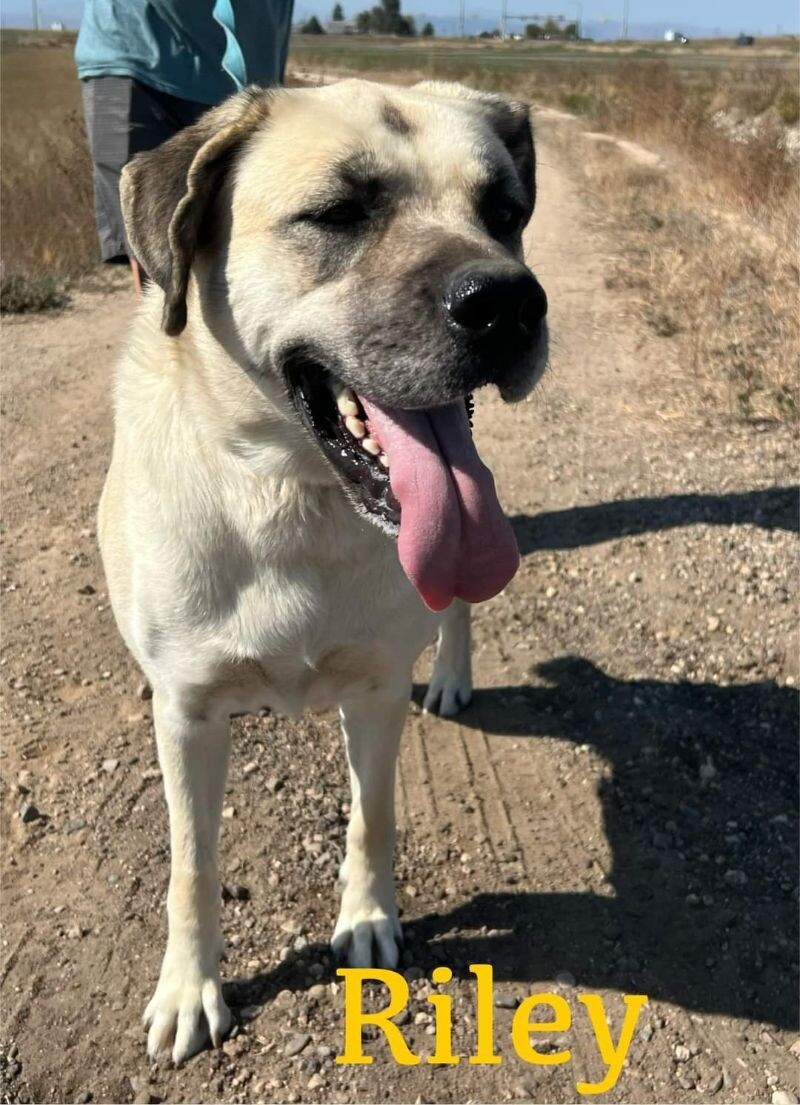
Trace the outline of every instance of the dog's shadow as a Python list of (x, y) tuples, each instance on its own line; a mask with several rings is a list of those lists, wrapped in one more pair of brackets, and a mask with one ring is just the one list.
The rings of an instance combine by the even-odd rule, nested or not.
[[(585, 658), (566, 657), (539, 666), (535, 674), (547, 684), (479, 690), (458, 723), (518, 739), (548, 735), (595, 747), (612, 769), (597, 785), (612, 859), (607, 895), (587, 893), (534, 893), (523, 889), (481, 894), (448, 910), (405, 921), (405, 932), (416, 962), (428, 970), (441, 961), (466, 977), (469, 963), (492, 963), (496, 978), (536, 984), (567, 970), (581, 987), (643, 993), (693, 1010), (766, 1021), (786, 1028), (796, 1023), (794, 940), (797, 918), (797, 692), (769, 681), (731, 686), (613, 679)], [(228, 997), (235, 1004), (265, 1001), (282, 988), (305, 988), (314, 980), (308, 970), (329, 953), (326, 946), (312, 945), (273, 971), (229, 986)], [(464, 931), (497, 931), (497, 935), (463, 936)]]

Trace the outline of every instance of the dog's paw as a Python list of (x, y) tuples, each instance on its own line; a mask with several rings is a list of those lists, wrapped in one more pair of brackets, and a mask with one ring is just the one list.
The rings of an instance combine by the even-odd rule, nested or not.
[(176, 1067), (201, 1050), (211, 1041), (216, 1048), (220, 1046), (231, 1025), (231, 1014), (223, 998), (218, 973), (202, 971), (190, 962), (181, 962), (182, 957), (178, 956), (173, 960), (165, 959), (157, 988), (144, 1013), (143, 1022), (148, 1031), (147, 1051), (153, 1061), (169, 1052)]
[(341, 960), (346, 959), (349, 966), (362, 968), (376, 966), (388, 969), (395, 969), (399, 961), (399, 950), (402, 943), (402, 931), (394, 902), (389, 909), (362, 901), (360, 905), (350, 905), (345, 890), (337, 923), (331, 941), (331, 946), (335, 956)]
[(423, 710), (427, 713), (447, 717), (454, 716), (467, 707), (472, 699), (472, 685), (471, 674), (468, 663), (461, 672), (436, 664), (434, 671), (423, 701)]

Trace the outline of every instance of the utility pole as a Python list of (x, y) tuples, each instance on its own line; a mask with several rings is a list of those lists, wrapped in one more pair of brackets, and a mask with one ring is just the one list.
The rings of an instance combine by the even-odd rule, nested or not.
[(464, 39), (465, 33), (465, 6), (466, 0), (460, 0), (459, 11), (459, 37)]
[(33, 27), (37, 32), (40, 28), (38, 0), (32, 0), (32, 15)]
[(505, 41), (506, 37), (507, 17), (507, 0), (502, 0), (501, 18), (500, 25), (500, 31), (501, 41)]
[(623, 12), (622, 31), (621, 36), (624, 40), (628, 38), (629, 18), (629, 0), (624, 0)]

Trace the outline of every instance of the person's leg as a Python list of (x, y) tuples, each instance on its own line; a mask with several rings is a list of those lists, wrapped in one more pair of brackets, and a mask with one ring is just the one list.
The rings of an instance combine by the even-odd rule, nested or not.
[(148, 277), (132, 253), (125, 230), (120, 201), (119, 188), (122, 168), (135, 154), (154, 148), (197, 119), (207, 106), (180, 99), (158, 91), (132, 78), (108, 76), (88, 79), (82, 82), (85, 114), (93, 171), (96, 213), (102, 260), (108, 262), (129, 259), (135, 291), (139, 296)]
[(125, 233), (119, 198), (119, 181), (122, 168), (129, 158), (129, 126), (132, 79), (123, 77), (98, 77), (82, 80), (82, 93), (88, 142), (93, 168), (93, 182), (96, 218), (101, 257), (104, 262), (123, 262), (129, 255), (129, 247)]

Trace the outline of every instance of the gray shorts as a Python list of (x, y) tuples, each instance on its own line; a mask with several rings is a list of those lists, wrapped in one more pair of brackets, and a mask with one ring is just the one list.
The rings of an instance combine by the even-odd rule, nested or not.
[(197, 119), (210, 105), (180, 99), (155, 89), (131, 77), (119, 76), (100, 76), (83, 80), (83, 102), (90, 152), (92, 160), (95, 207), (102, 261), (125, 261), (130, 255), (120, 204), (119, 187), (122, 168), (137, 153), (154, 148)]

